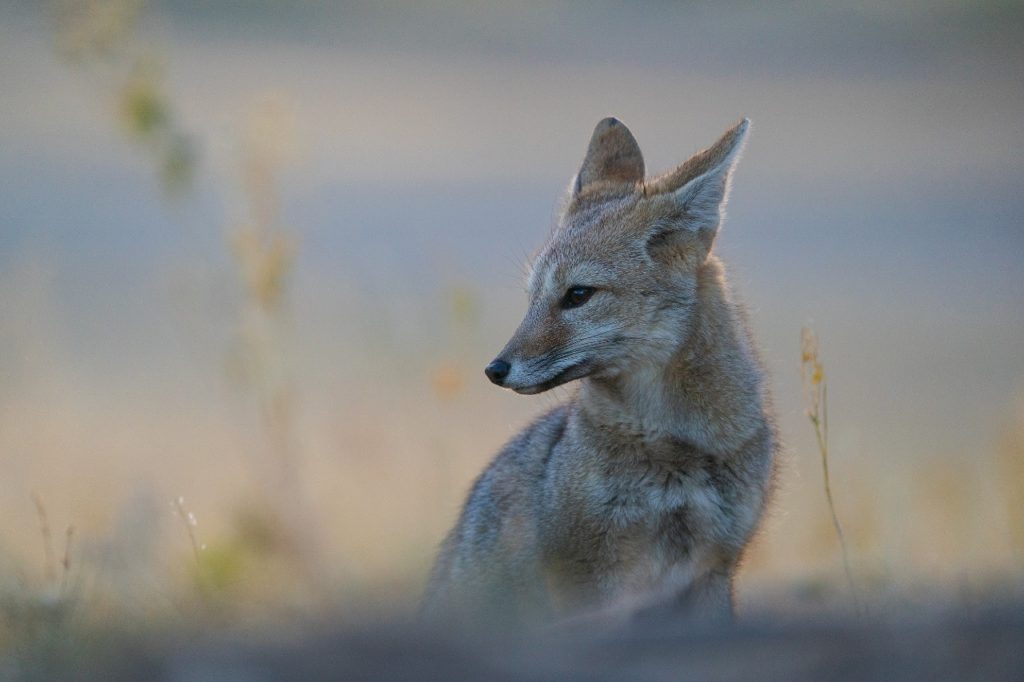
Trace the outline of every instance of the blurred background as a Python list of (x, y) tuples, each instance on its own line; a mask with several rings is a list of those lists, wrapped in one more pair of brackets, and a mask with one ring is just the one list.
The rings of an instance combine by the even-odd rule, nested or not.
[(632, 128), (654, 173), (679, 164), (745, 114), (754, 124), (717, 248), (746, 303), (769, 370), (786, 450), (780, 489), (738, 582), (741, 609), (850, 609), (853, 599), (823, 488), (820, 458), (801, 388), (800, 327), (814, 325), (829, 388), (831, 489), (845, 533), (855, 595), (862, 604), (987, 599), (1021, 587), (1024, 570), (1024, 8), (1015, 0), (808, 3), (440, 2), (9, 0), (0, 6), (0, 599), (9, 625), (36, 611), (73, 604), (76, 617), (126, 623), (180, 622), (197, 608), (228, 623), (281, 623), (293, 616), (411, 613), (436, 550), (474, 477), (508, 438), (572, 389), (527, 398), (493, 388), (481, 374), (524, 312), (523, 266), (544, 238), (597, 120), (615, 114)]

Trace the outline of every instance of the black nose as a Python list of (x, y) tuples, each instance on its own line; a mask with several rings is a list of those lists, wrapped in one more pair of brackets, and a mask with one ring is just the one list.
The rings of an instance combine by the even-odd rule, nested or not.
[(511, 370), (509, 363), (500, 359), (496, 359), (489, 364), (484, 370), (486, 375), (492, 383), (501, 386)]

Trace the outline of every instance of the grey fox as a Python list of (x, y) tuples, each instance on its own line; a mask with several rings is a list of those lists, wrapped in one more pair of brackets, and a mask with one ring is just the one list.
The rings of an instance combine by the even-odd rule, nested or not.
[(712, 145), (670, 172), (645, 180), (643, 156), (631, 132), (615, 117), (599, 121), (554, 229), (534, 259), (528, 281), (529, 306), (524, 320), (486, 372), (491, 382), (523, 394), (538, 393), (573, 380), (580, 380), (573, 398), (538, 419), (509, 442), (474, 483), (458, 522), (444, 541), (430, 579), (422, 609), (424, 617), (459, 623), (544, 623), (601, 614), (630, 618), (648, 611), (678, 613), (691, 617), (732, 617), (732, 577), (763, 512), (775, 474), (777, 438), (762, 369), (745, 322), (745, 314), (730, 292), (721, 262), (712, 253), (734, 167), (750, 125), (745, 118)]

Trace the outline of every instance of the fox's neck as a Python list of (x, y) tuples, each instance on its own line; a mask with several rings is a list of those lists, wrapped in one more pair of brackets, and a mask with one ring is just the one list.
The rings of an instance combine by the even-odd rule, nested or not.
[(600, 424), (603, 429), (619, 430), (624, 436), (654, 442), (666, 439), (680, 440), (711, 454), (726, 454), (737, 449), (763, 427), (761, 373), (738, 305), (732, 301), (720, 262), (712, 256), (699, 271), (696, 298), (689, 332), (666, 363), (635, 368), (612, 379), (584, 380), (580, 395), (580, 404), (588, 420)]

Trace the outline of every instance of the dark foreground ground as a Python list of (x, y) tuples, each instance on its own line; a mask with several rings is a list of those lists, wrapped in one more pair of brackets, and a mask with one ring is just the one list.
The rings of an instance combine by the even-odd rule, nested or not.
[(822, 622), (759, 622), (712, 630), (652, 625), (626, 633), (584, 637), (551, 634), (519, 638), (469, 637), (397, 627), (380, 627), (359, 631), (330, 631), (274, 642), (195, 638), (170, 642), (120, 637), (83, 655), (62, 655), (59, 643), (47, 654), (16, 662), (8, 660), (0, 669), (4, 677), (49, 679), (191, 681), (410, 679), (563, 680), (949, 680), (1024, 680), (1024, 605), (1019, 604), (971, 613)]

